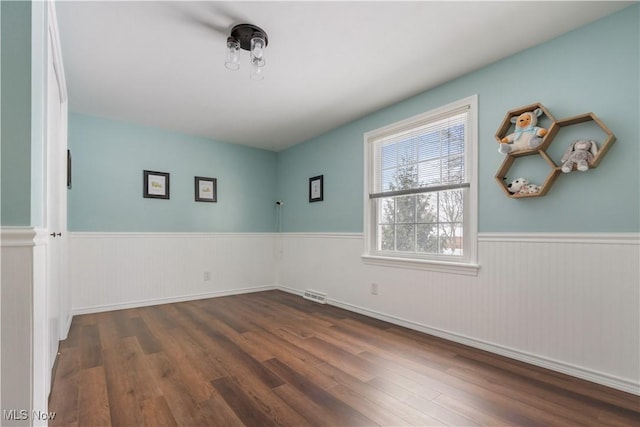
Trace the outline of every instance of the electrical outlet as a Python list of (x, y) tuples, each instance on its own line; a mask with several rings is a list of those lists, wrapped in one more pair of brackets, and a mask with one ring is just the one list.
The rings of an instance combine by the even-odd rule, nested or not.
[(378, 295), (378, 293), (379, 285), (376, 283), (371, 283), (371, 286), (370, 291), (372, 295)]
[(209, 271), (205, 271), (204, 274), (204, 281), (210, 281), (211, 279), (211, 273)]

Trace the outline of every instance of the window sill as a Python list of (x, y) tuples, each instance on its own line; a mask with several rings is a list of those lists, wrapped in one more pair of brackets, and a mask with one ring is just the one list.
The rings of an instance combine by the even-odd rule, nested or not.
[(453, 262), (417, 259), (371, 255), (365, 254), (361, 256), (364, 263), (366, 264), (390, 267), (414, 269), (464, 275), (477, 276), (480, 265), (472, 263)]

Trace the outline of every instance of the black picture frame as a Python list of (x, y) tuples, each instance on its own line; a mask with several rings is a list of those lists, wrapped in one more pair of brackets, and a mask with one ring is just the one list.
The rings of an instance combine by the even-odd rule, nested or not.
[(323, 175), (313, 177), (309, 178), (309, 202), (316, 202), (323, 201)]
[(67, 149), (67, 173), (66, 177), (67, 181), (67, 188), (70, 189), (72, 188), (72, 157), (70, 149)]
[(200, 177), (194, 177), (194, 182), (195, 202), (208, 202), (217, 203), (217, 178)]
[(166, 199), (170, 199), (170, 174), (168, 173), (145, 170), (143, 172), (143, 198)]

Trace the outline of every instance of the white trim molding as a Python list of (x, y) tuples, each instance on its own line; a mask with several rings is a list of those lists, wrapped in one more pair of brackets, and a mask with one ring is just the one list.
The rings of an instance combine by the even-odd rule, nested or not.
[(361, 233), (339, 232), (286, 232), (278, 234), (282, 237), (288, 238), (303, 239), (362, 239), (364, 235)]
[(387, 267), (415, 269), (446, 273), (476, 276), (480, 267), (479, 264), (472, 263), (450, 262), (444, 261), (413, 259), (398, 257), (387, 257), (363, 254), (361, 258), (365, 264), (375, 265)]
[(12, 227), (9, 226), (0, 228), (0, 247), (27, 247), (43, 245), (47, 243), (48, 236), (48, 232), (46, 229), (34, 227)]
[(56, 8), (54, 0), (47, 3), (49, 16), (48, 23), (49, 35), (51, 42), (52, 51), (51, 54), (53, 63), (58, 81), (59, 91), (61, 103), (66, 104), (67, 100), (67, 93), (66, 80), (63, 63), (59, 35)]
[(223, 238), (272, 238), (279, 233), (268, 232), (260, 233), (232, 233), (210, 232), (71, 232), (69, 234), (72, 239), (99, 239), (103, 238), (114, 239), (139, 239), (143, 238), (156, 239), (200, 239)]
[(220, 297), (259, 292), (273, 290), (279, 288), (275, 285), (249, 287), (241, 289), (225, 290), (203, 293), (179, 296), (175, 297), (159, 298), (135, 301), (124, 303), (110, 304), (91, 306), (87, 307), (75, 308), (71, 311), (73, 316), (87, 314), (143, 307), (175, 303)]
[(0, 227), (0, 245), (3, 247), (20, 247), (33, 246), (35, 245), (34, 240), (37, 234), (35, 228), (31, 227)]
[(583, 244), (605, 244), (640, 245), (640, 233), (634, 232), (606, 233), (599, 232), (591, 233), (525, 233), (489, 232), (487, 233), (479, 233), (478, 237), (478, 241), (483, 242), (516, 242), (520, 243), (524, 242), (533, 243), (560, 243)]

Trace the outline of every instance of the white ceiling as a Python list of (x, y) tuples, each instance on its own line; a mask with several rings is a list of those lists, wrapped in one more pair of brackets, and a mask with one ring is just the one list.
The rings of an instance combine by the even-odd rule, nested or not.
[[(132, 122), (214, 139), (278, 151), (542, 42), (628, 6), (631, 2), (396, 2), (266, 2), (159, 2), (64, 2), (57, 1), (57, 14), (71, 110), (78, 112)], [(265, 80), (258, 82), (250, 79), (248, 53), (241, 50), (241, 70), (229, 72), (224, 65), (227, 36), (231, 27), (244, 21), (259, 26), (268, 33), (269, 43), (266, 52)]]

